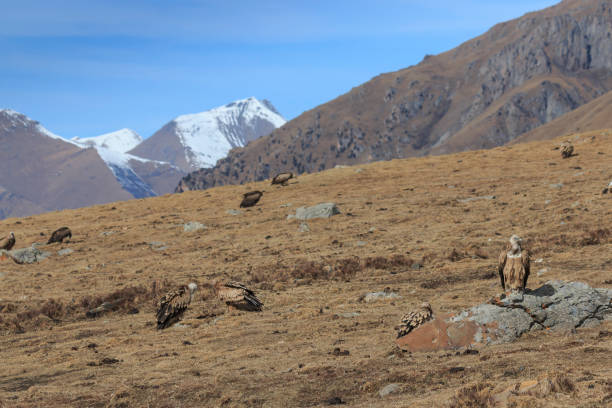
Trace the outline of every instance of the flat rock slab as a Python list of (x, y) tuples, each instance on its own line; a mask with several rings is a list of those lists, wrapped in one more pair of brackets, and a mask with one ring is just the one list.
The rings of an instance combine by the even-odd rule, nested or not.
[(39, 250), (34, 244), (32, 247), (9, 251), (0, 251), (0, 258), (5, 259), (10, 258), (15, 262), (19, 264), (28, 264), (38, 262), (46, 258), (52, 253)]
[(491, 302), (479, 305), (455, 315), (444, 314), (436, 315), (435, 319), (419, 327), (407, 335), (395, 340), (399, 347), (411, 351), (434, 351), (512, 342), (528, 331), (547, 329), (568, 330), (580, 327), (594, 327), (604, 320), (612, 319), (612, 289), (596, 289), (580, 282), (549, 281), (536, 290), (526, 292), (523, 296), (492, 300)]
[(187, 223), (183, 224), (183, 228), (184, 232), (193, 232), (201, 230), (205, 230), (207, 227), (203, 224), (198, 222), (192, 221)]
[(296, 209), (296, 215), (291, 214), (287, 217), (288, 221), (290, 219), (306, 220), (316, 218), (329, 218), (334, 215), (340, 214), (340, 210), (338, 208), (335, 203), (321, 203), (314, 206), (308, 207), (301, 207)]

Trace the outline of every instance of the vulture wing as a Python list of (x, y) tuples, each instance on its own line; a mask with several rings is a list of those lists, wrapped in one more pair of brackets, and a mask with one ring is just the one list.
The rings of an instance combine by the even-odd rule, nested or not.
[(523, 281), (523, 289), (525, 289), (530, 272), (530, 258), (529, 251), (527, 250), (522, 250), (521, 259), (525, 272), (524, 278)]
[(505, 250), (500, 253), (500, 254), (498, 262), (498, 271), (500, 278), (502, 289), (505, 290), (505, 282), (504, 275), (503, 271), (506, 264), (507, 258), (507, 251)]
[(219, 299), (227, 303), (233, 304), (246, 303), (248, 307), (260, 311), (263, 304), (256, 296), (253, 291), (240, 282), (229, 282), (219, 289)]

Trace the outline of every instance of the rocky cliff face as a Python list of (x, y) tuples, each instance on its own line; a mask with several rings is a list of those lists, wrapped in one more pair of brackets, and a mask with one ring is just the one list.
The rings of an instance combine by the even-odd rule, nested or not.
[(184, 177), (176, 191), (207, 188), (218, 185), (265, 179), (279, 171), (310, 172), (319, 171), (340, 164), (352, 164), (405, 157), (447, 153), (502, 145), (535, 128), (569, 112), (612, 89), (612, 0), (566, 0), (555, 6), (494, 27), (486, 33), (443, 54), (427, 57), (418, 65), (392, 73), (381, 75), (330, 102), (305, 113), (274, 132), (251, 143), (246, 147), (233, 150), (213, 168), (200, 170)]

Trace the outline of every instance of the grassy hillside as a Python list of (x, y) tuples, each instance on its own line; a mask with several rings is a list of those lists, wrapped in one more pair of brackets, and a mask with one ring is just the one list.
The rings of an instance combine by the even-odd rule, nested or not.
[[(73, 242), (42, 247), (54, 255), (38, 264), (22, 265), (0, 260), (0, 406), (186, 407), (203, 406), (325, 406), (341, 400), (352, 406), (444, 406), (458, 393), (468, 396), (473, 385), (493, 394), (519, 382), (547, 374), (561, 376), (569, 385), (562, 393), (517, 398), (517, 406), (603, 406), (612, 400), (611, 323), (574, 332), (535, 332), (513, 344), (485, 347), (476, 354), (445, 352), (404, 354), (395, 347), (395, 327), (401, 315), (428, 300), (436, 312), (454, 312), (485, 301), (500, 291), (496, 270), (497, 255), (513, 232), (522, 236), (533, 253), (533, 271), (528, 286), (534, 288), (551, 279), (580, 280), (598, 288), (612, 286), (612, 196), (600, 194), (611, 179), (612, 131), (599, 131), (573, 136), (576, 156), (563, 160), (557, 148), (562, 139), (443, 156), (387, 161), (302, 176), (285, 187), (271, 186), (266, 182), (224, 187), (0, 221), (0, 233), (16, 232), (18, 248), (46, 240), (53, 229), (66, 225), (73, 230)], [(165, 288), (196, 281), (201, 289), (180, 326), (158, 332), (154, 325), (154, 300)], [(232, 278), (251, 284), (266, 305), (261, 313), (229, 312), (211, 295), (211, 281)], [(309, 232), (298, 232), (299, 221), (285, 219), (298, 207), (334, 201), (343, 213), (330, 219), (308, 221)], [(235, 216), (226, 211), (238, 208), (242, 193), (252, 189), (266, 190), (259, 204)], [(92, 320), (84, 312), (104, 301), (118, 301), (117, 310)], [(365, 303), (363, 294), (388, 289), (401, 298)], [(206, 224), (207, 230), (185, 233), (182, 225), (192, 220)], [(389, 383), (399, 383), (399, 392), (381, 398), (377, 392)], [(61, 257), (56, 251), (68, 248), (75, 251)]]

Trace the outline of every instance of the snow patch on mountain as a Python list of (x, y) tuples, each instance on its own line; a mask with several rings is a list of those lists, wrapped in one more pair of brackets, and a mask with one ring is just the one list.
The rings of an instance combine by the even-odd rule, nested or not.
[(255, 139), (263, 133), (270, 132), (286, 123), (285, 119), (278, 113), (268, 101), (260, 101), (255, 98), (251, 97), (200, 113), (183, 115), (174, 119), (176, 133), (185, 149), (187, 161), (198, 167), (213, 167), (218, 160), (226, 156), (232, 148), (245, 146), (248, 142)]
[(116, 131), (93, 137), (86, 138), (74, 137), (71, 140), (81, 145), (89, 147), (100, 147), (124, 153), (132, 149), (142, 142), (143, 138), (131, 129), (124, 128)]
[[(4, 118), (8, 119), (9, 127), (15, 127), (20, 126), (24, 127), (33, 126), (38, 130), (38, 132), (46, 136), (64, 141), (68, 141), (63, 138), (51, 132), (45, 128), (36, 121), (21, 113), (10, 109), (0, 109), (0, 115), (4, 116)], [(4, 126), (1, 130), (11, 130)]]

